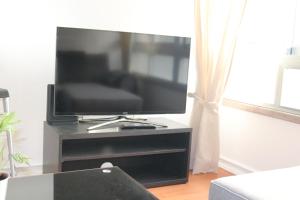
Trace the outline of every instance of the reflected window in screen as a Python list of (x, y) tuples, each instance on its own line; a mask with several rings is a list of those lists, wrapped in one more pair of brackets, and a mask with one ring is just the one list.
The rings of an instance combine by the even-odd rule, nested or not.
[(153, 55), (150, 61), (150, 68), (149, 75), (154, 77), (170, 81), (174, 80), (173, 79), (173, 73), (174, 61), (174, 57), (170, 56)]

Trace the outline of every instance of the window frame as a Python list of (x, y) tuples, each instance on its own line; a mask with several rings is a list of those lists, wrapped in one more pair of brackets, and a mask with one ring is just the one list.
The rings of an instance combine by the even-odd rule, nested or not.
[(295, 114), (278, 109), (258, 105), (250, 104), (231, 99), (225, 98), (224, 98), (222, 102), (222, 105), (226, 107), (229, 107), (245, 111), (262, 115), (290, 122), (298, 124), (300, 124), (300, 115)]
[(300, 110), (285, 107), (280, 105), (283, 77), (284, 73), (284, 69), (299, 69), (300, 71), (300, 55), (292, 55), (288, 56), (284, 56), (282, 63), (279, 67), (277, 80), (276, 87), (276, 93), (274, 101), (274, 104), (268, 104), (256, 105), (229, 98), (224, 98), (223, 103), (224, 106), (230, 107), (258, 114), (264, 115), (270, 117), (279, 119), (295, 123), (300, 124)]

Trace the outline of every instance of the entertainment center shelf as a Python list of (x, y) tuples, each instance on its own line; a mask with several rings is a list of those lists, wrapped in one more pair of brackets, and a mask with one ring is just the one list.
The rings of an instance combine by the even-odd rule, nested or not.
[(169, 128), (145, 129), (121, 130), (109, 127), (98, 133), (89, 133), (85, 130), (92, 124), (81, 123), (74, 125), (49, 125), (46, 121), (44, 124), (44, 166), (43, 173), (66, 171), (77, 170), (100, 167), (103, 163), (108, 162), (118, 166), (138, 181), (147, 187), (151, 187), (188, 182), (188, 177), (190, 145), (191, 129), (181, 124), (165, 119), (160, 118), (150, 120), (155, 122), (166, 124)]

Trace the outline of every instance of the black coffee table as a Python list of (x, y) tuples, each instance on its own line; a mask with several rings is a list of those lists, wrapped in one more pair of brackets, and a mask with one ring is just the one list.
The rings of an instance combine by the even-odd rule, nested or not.
[(8, 188), (6, 200), (159, 200), (150, 193), (140, 184), (133, 179), (119, 168), (114, 166), (113, 168), (101, 169), (93, 169), (77, 171), (52, 174), (47, 174), (35, 176), (11, 178), (8, 183)]

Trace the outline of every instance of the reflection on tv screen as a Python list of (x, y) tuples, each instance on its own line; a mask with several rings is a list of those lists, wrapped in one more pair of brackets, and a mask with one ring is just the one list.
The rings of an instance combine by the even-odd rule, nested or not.
[(69, 115), (120, 114), (181, 113), (185, 112), (190, 46), (190, 38), (181, 37), (133, 33), (57, 27), (57, 40), (55, 88), (55, 111), (57, 115)]

